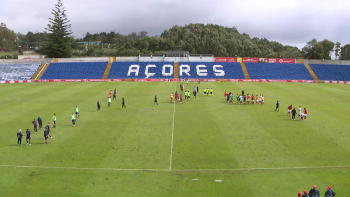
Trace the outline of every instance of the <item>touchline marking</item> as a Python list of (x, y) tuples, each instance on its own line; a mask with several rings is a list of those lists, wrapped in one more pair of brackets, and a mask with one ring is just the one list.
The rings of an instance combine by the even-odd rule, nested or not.
[[(325, 166), (303, 167), (292, 167), (270, 168), (248, 168), (226, 169), (186, 169), (182, 170), (160, 169), (129, 169), (107, 168), (92, 168), (70, 167), (61, 167), (39, 166), (29, 166), (9, 165), (0, 165), (0, 167), (24, 168), (29, 168), (50, 169), (62, 169), (83, 170), (91, 170), (112, 171), (143, 171), (164, 172), (201, 172), (206, 171), (210, 172), (221, 171), (268, 171), (289, 170), (307, 170), (328, 169), (349, 169), (350, 167), (350, 166)], [(350, 176), (350, 175), (343, 171), (346, 175)]]
[[(174, 129), (174, 125), (175, 111), (175, 105), (176, 101), (174, 100), (178, 99), (176, 97), (173, 101), (174, 103), (173, 118), (172, 132), (171, 145), (170, 160), (170, 166), (169, 170), (171, 171), (172, 165), (172, 160), (173, 144)], [(176, 91), (176, 84), (175, 86), (175, 93)]]

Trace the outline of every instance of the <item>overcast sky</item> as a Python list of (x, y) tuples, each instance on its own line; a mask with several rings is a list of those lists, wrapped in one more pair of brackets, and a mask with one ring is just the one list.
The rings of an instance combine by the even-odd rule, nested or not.
[[(124, 34), (132, 32), (147, 31), (151, 36), (160, 35), (162, 31), (176, 25), (182, 26), (191, 23), (211, 23), (231, 27), (236, 26), (240, 34), (244, 32), (253, 37), (265, 38), (301, 48), (309, 41), (314, 38), (319, 40), (328, 39), (334, 42), (339, 41), (342, 45), (350, 43), (350, 0), (224, 0), (100, 0), (62, 0), (63, 4), (67, 11), (68, 17), (71, 21), (73, 31), (76, 38), (80, 38), (87, 32), (94, 33), (115, 31)], [(35, 32), (43, 32), (48, 22), (48, 18), (52, 16), (50, 12), (57, 0), (1, 0), (0, 13), (0, 22), (4, 22), (8, 27), (16, 32), (26, 33), (30, 31)]]

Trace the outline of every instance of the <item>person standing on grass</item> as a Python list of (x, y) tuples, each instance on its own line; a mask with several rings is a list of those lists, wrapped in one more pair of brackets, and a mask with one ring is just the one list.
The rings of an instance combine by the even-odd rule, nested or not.
[(180, 95), (180, 103), (182, 103), (182, 92)]
[(290, 115), (292, 108), (292, 103), (289, 107), (288, 105), (288, 109), (287, 116), (291, 116)]
[(234, 98), (233, 94), (231, 92), (230, 97), (230, 104), (233, 104)]
[(188, 91), (187, 94), (187, 99), (190, 100), (190, 91)]
[(50, 124), (49, 121), (45, 127), (45, 130), (49, 131), (48, 132), (49, 137), (52, 138), (51, 134), (50, 133), (51, 129), (50, 128)]
[(211, 87), (210, 92), (210, 96), (213, 96), (213, 89)]
[(309, 197), (308, 194), (308, 192), (306, 191), (302, 192), (305, 193), (301, 196), (304, 197)]
[(260, 96), (256, 95), (256, 105), (259, 104), (259, 97)]
[(307, 112), (308, 112), (306, 108), (304, 108), (304, 120), (306, 120)]
[[(80, 119), (80, 114), (79, 116), (80, 110), (79, 108), (76, 104), (75, 113), (78, 119), (79, 117)], [(111, 98), (111, 97), (110, 96), (110, 98)]]
[(239, 97), (240, 102), (240, 106), (243, 102), (243, 96), (241, 94)]
[(116, 87), (114, 90), (113, 96), (113, 100), (117, 100), (116, 97)]
[(99, 101), (97, 103), (97, 110), (100, 111), (101, 109), (101, 107)]
[(206, 93), (207, 97), (209, 94), (209, 88), (207, 88)]
[(199, 88), (197, 84), (197, 92), (199, 92)]
[(327, 191), (325, 193), (325, 197), (332, 197), (336, 196), (336, 193), (332, 190), (330, 186), (327, 186)]
[(53, 115), (54, 129), (56, 125), (56, 114)]
[(34, 130), (36, 134), (37, 132), (37, 121), (34, 119), (32, 123), (32, 125), (34, 126)]
[(250, 97), (251, 99), (249, 92), (247, 95), (247, 103), (250, 104)]
[(26, 135), (26, 145), (30, 144), (28, 145), (31, 146), (31, 131), (28, 129), (27, 128)]
[(243, 95), (244, 102), (244, 106), (246, 103), (246, 95)]
[(260, 93), (259, 100), (259, 101), (262, 106), (262, 95)]
[(242, 95), (244, 95), (244, 90), (242, 90)]
[(112, 97), (112, 91), (111, 89), (109, 93), (110, 97), (111, 99)]
[(253, 106), (255, 101), (254, 98), (254, 94), (252, 94), (252, 101), (251, 102)]
[(38, 120), (39, 126), (40, 131), (42, 128), (42, 119), (40, 115), (37, 120)]
[(21, 129), (19, 129), (19, 131), (17, 133), (17, 137), (18, 141), (17, 142), (18, 146), (21, 146), (21, 142), (23, 135), (21, 132)]
[(122, 108), (124, 108), (125, 107), (126, 109), (125, 102), (124, 98), (122, 98), (122, 99)]
[(264, 105), (264, 96), (262, 94), (262, 103), (260, 104)]
[(155, 95), (154, 101), (154, 105), (157, 104), (158, 105), (157, 99), (157, 95)]
[(228, 93), (225, 91), (224, 96), (227, 103), (227, 97)]
[(298, 192), (298, 197), (302, 197), (301, 192)]
[(195, 88), (193, 92), (194, 98), (196, 98), (196, 95), (197, 93)]
[(108, 100), (108, 107), (110, 107), (111, 103), (111, 97), (109, 97)]
[(298, 111), (298, 119), (300, 117), (302, 113), (302, 109), (301, 106), (299, 106)]
[(44, 132), (45, 144), (49, 143), (48, 142), (48, 138), (49, 134), (47, 130), (44, 130)]
[(308, 194), (309, 196), (310, 197), (320, 197), (320, 194), (319, 190), (318, 190), (316, 185), (315, 184), (311, 190), (310, 190)]
[(71, 116), (72, 126), (75, 127), (76, 117), (73, 112)]
[(275, 111), (278, 112), (279, 112), (279, 101), (277, 101), (276, 106), (276, 107)]
[(291, 113), (292, 113), (292, 120), (295, 120), (296, 111), (295, 108), (294, 108)]

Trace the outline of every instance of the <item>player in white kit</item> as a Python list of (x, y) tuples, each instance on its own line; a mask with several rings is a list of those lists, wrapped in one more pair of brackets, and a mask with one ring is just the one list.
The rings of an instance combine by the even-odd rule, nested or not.
[(298, 112), (298, 118), (301, 117), (302, 111), (301, 105), (300, 107), (299, 105)]

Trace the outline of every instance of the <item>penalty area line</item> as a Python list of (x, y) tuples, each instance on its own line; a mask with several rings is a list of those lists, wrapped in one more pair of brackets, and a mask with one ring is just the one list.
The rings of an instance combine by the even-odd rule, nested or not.
[[(173, 169), (172, 168), (172, 159), (173, 145), (174, 129), (174, 125), (175, 111), (175, 107), (176, 99), (178, 98), (176, 98), (173, 100), (174, 104), (173, 117), (172, 132), (171, 144), (170, 157), (170, 165), (169, 170)], [(175, 93), (176, 91), (176, 84), (175, 86)]]

